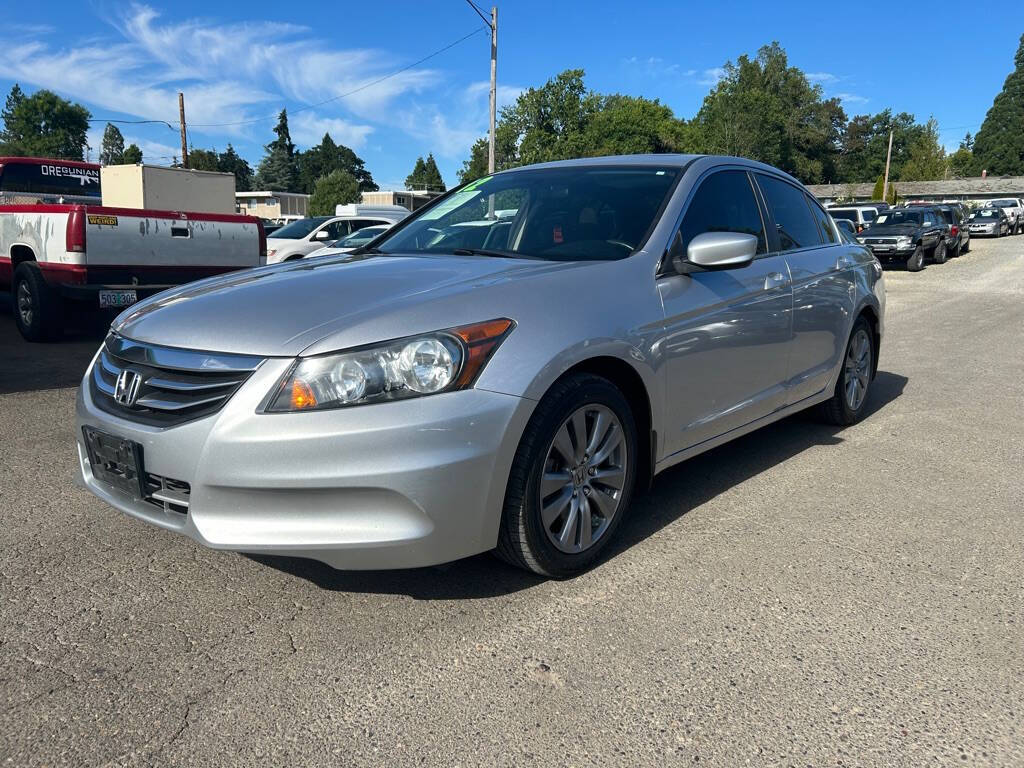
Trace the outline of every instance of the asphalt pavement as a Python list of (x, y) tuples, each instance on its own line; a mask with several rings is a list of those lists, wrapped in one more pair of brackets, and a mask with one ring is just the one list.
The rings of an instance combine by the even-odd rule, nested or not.
[(867, 420), (842, 431), (795, 416), (659, 475), (651, 492), (637, 501), (608, 560), (582, 576), (563, 582), (540, 581), (484, 555), (434, 569), (345, 574), (311, 562), (215, 552), (125, 516), (72, 485), (74, 387), (103, 334), (92, 331), (46, 346), (22, 342), (6, 309), (0, 319), (0, 766), (436, 765), (768, 765), (819, 766), (1024, 765), (1024, 351), (1024, 236), (974, 243), (971, 253), (916, 274), (888, 270), (887, 332)]

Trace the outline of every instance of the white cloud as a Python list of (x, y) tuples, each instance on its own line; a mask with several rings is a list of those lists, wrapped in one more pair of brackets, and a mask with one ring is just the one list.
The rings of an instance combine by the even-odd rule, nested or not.
[(698, 84), (712, 86), (717, 85), (726, 75), (726, 70), (722, 67), (714, 67), (703, 70), (698, 80)]
[(342, 118), (332, 118), (322, 117), (310, 111), (303, 111), (290, 117), (289, 126), (293, 141), (302, 146), (312, 146), (320, 143), (325, 133), (329, 133), (334, 141), (359, 150), (365, 146), (367, 138), (374, 130), (373, 126), (353, 123)]
[(842, 92), (844, 93), (837, 93), (833, 94), (833, 98), (838, 98), (845, 103), (849, 103), (853, 104), (858, 103), (865, 103), (870, 100), (866, 97), (855, 94)]
[(839, 79), (836, 75), (825, 72), (818, 72), (816, 73), (807, 73), (806, 77), (810, 82), (819, 83), (834, 83)]

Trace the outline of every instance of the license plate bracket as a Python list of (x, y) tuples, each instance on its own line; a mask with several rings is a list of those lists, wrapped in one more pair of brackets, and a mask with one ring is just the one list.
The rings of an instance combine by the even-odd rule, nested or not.
[(133, 289), (113, 290), (99, 290), (99, 304), (100, 308), (123, 308), (132, 305), (138, 301), (137, 291)]
[(136, 499), (145, 498), (144, 475), (142, 453), (142, 446), (137, 442), (106, 433), (88, 426), (83, 426), (83, 434), (92, 471), (96, 478), (122, 493)]

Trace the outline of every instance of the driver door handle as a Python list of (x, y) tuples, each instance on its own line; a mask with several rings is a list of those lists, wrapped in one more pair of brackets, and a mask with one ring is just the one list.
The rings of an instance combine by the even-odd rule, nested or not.
[(782, 287), (788, 284), (788, 280), (784, 274), (778, 272), (768, 275), (765, 279), (764, 290), (770, 290)]

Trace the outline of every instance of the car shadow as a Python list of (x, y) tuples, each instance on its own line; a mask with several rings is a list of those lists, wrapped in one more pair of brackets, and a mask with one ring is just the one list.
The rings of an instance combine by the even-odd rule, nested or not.
[[(842, 443), (841, 427), (819, 423), (806, 411), (765, 427), (684, 462), (658, 475), (647, 493), (634, 500), (629, 517), (619, 529), (615, 540), (602, 561), (610, 560), (732, 487), (815, 446)], [(420, 600), (480, 599), (514, 593), (543, 583), (544, 579), (508, 565), (487, 553), (443, 565), (427, 568), (384, 571), (339, 571), (319, 562), (300, 558), (263, 555), (248, 555), (252, 560), (291, 575), (308, 580), (325, 590), (380, 594), (400, 594)], [(908, 381), (906, 376), (880, 370), (873, 384), (866, 419), (871, 417), (901, 396)]]
[(77, 313), (69, 318), (68, 328), (60, 339), (46, 343), (27, 342), (18, 332), (11, 309), (11, 295), (0, 291), (0, 394), (71, 387), (78, 386), (109, 325), (110, 318), (97, 313)]

